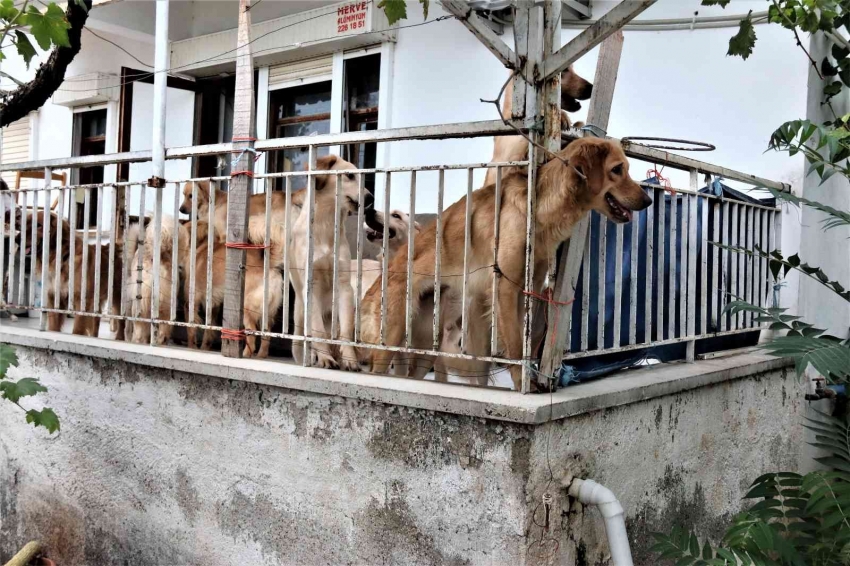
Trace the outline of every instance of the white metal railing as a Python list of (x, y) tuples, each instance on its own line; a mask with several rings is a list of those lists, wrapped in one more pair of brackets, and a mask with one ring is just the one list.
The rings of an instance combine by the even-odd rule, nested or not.
[[(527, 162), (511, 162), (334, 170), (316, 170), (254, 175), (254, 191), (266, 187), (260, 198), (262, 241), (254, 243), (245, 266), (247, 285), (263, 298), (244, 307), (247, 339), (286, 339), (303, 349), (302, 364), (312, 364), (311, 348), (355, 348), (384, 350), (403, 354), (396, 365), (432, 363), (435, 357), (491, 364), (527, 365), (529, 360), (500, 357), (495, 309), (491, 309), (486, 353), (469, 351), (469, 332), (482, 332), (479, 320), (470, 321), (467, 262), (461, 274), (442, 273), (442, 217), (446, 172), (467, 171), (466, 197), (474, 192), (473, 171), (497, 167), (495, 210), (494, 265), (490, 266), (493, 298), (505, 281), (495, 276), (502, 169), (527, 165)], [(75, 332), (84, 333), (101, 318), (151, 331), (132, 334), (133, 339), (165, 344), (175, 327), (212, 332), (223, 331), (214, 314), (228, 291), (217, 277), (223, 269), (222, 235), (215, 232), (217, 191), (210, 190), (209, 212), (201, 216), (198, 209), (201, 180), (217, 185), (230, 178), (168, 180), (165, 189), (155, 189), (135, 181), (59, 187), (46, 186), (12, 191), (23, 214), (8, 214), (0, 198), (0, 218), (10, 217), (0, 228), (0, 240), (11, 235), (20, 240), (18, 246), (0, 246), (0, 265), (10, 259), (7, 276), (0, 280), (0, 296), (7, 306), (41, 311), (40, 329), (56, 329), (62, 316), (75, 316)], [(709, 241), (773, 249), (779, 240), (780, 224), (776, 209), (751, 203), (728, 201), (695, 191), (697, 170), (755, 184), (783, 188), (782, 184), (629, 143), (625, 148), (630, 156), (692, 171), (692, 188), (671, 194), (653, 185), (655, 205), (636, 215), (632, 224), (614, 227), (614, 258), (608, 255), (606, 219), (594, 223), (584, 256), (581, 297), (566, 315), (563, 331), (572, 331), (577, 348), (568, 346), (567, 359), (749, 331), (759, 326), (748, 315), (720, 315), (731, 295), (765, 304), (769, 281), (766, 262), (711, 247)], [(372, 344), (362, 340), (363, 229), (350, 250), (353, 267), (339, 264), (350, 252), (344, 249), (341, 178), (350, 174), (357, 175), (358, 226), (362, 228), (366, 212), (365, 173), (384, 177), (384, 200), (374, 208), (390, 218), (390, 193), (397, 190), (400, 173), (411, 179), (403, 190), (409, 195), (413, 219), (417, 197), (436, 200), (436, 251), (433, 272), (424, 274), (435, 282), (431, 340), (426, 345), (412, 342), (412, 253), (406, 262), (405, 341), (399, 346), (384, 346), (389, 265), (389, 223), (384, 223), (380, 280), (381, 339)], [(335, 176), (333, 237), (319, 244), (332, 247), (330, 303), (330, 330), (293, 327), (289, 316), (303, 304), (305, 314), (326, 295), (315, 296), (315, 282), (326, 274), (314, 269), (316, 204), (297, 211), (293, 201), (293, 180)], [(486, 136), (513, 133), (513, 128), (499, 121), (261, 141), (255, 145), (261, 151), (308, 146), (312, 164), (318, 147), (366, 142)], [(0, 170), (43, 170), (49, 180), (53, 169), (150, 160), (150, 151), (3, 165)], [(441, 282), (455, 275), (463, 278), (458, 348), (447, 348), (444, 340), (448, 324), (441, 301)], [(349, 285), (346, 271), (354, 271), (352, 335), (342, 333), (341, 285)], [(307, 214), (306, 261), (295, 266), (292, 257), (293, 226), (301, 214)], [(167, 159), (232, 152), (231, 143), (166, 150)], [(607, 322), (605, 273), (610, 262), (615, 263), (613, 318)], [(90, 219), (92, 190), (97, 194), (94, 226), (77, 227), (77, 195), (82, 189), (84, 217)], [(272, 179), (285, 179), (284, 204), (281, 216), (272, 204)], [(288, 293), (294, 275), (305, 280), (303, 301), (292, 305)], [(181, 217), (181, 188), (188, 183), (192, 206), (184, 225), (173, 221)], [(53, 195), (58, 198), (55, 222), (33, 222), (39, 213), (46, 216)], [(467, 207), (464, 242), (450, 242), (469, 253), (471, 208)], [(131, 229), (134, 208), (141, 223), (148, 221), (165, 230)], [(436, 191), (422, 190), (421, 179), (430, 172), (437, 175)], [(306, 203), (316, 201), (315, 182), (306, 182)], [(493, 369), (462, 376), (486, 382)], [(283, 232), (283, 249), (274, 247), (273, 229)], [(272, 323), (279, 310), (283, 314), (281, 331), (274, 331)], [(591, 282), (596, 278), (601, 284), (592, 305)], [(407, 250), (415, 251), (416, 234), (412, 230)], [(173, 189), (173, 202), (162, 198)], [(195, 318), (201, 305), (206, 318)], [(178, 304), (188, 305), (181, 314)]]

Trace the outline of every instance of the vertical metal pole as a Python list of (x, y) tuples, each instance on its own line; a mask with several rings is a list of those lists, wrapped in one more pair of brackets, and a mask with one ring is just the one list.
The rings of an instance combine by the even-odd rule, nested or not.
[(599, 243), (598, 260), (598, 283), (597, 310), (598, 314), (597, 323), (597, 349), (602, 350), (605, 348), (606, 297), (606, 277), (607, 269), (606, 265), (607, 255), (607, 233), (608, 221), (605, 216), (600, 215), (599, 222), (599, 235), (598, 239)]
[[(150, 319), (159, 319), (162, 214), (165, 167), (165, 136), (167, 73), (169, 58), (168, 32), (169, 24), (169, 0), (157, 0), (156, 5), (154, 96), (153, 103), (152, 173), (152, 177), (147, 184), (155, 189), (154, 221), (154, 244), (151, 307)], [(156, 344), (160, 325), (151, 323), (150, 344)]]
[(654, 197), (654, 202), (646, 211), (646, 248), (645, 281), (643, 284), (646, 291), (644, 313), (645, 332), (644, 342), (649, 344), (652, 340), (651, 334), (652, 330), (652, 317), (653, 313), (652, 309), (653, 275), (654, 233), (654, 213), (655, 209), (658, 205), (657, 195), (655, 195), (654, 190), (650, 189)]
[[(242, 332), (244, 327), (243, 317), (246, 250), (238, 246), (246, 244), (249, 212), (248, 202), (251, 194), (254, 160), (253, 151), (256, 124), (254, 98), (254, 78), (250, 36), (251, 16), (249, 0), (239, 0), (238, 17), (236, 79), (232, 130), (234, 139), (232, 146), (237, 156), (233, 173), (241, 172), (230, 181), (227, 206), (227, 242), (225, 270), (225, 289), (223, 327), (230, 330)], [(243, 350), (242, 340), (229, 338), (222, 333), (222, 353), (229, 357), (241, 357)], [(314, 184), (312, 176), (310, 186)]]
[[(190, 214), (191, 238), (190, 247), (189, 280), (188, 295), (187, 300), (188, 302), (186, 310), (189, 314), (186, 321), (188, 323), (194, 323), (197, 315), (196, 302), (196, 276), (197, 244), (198, 207), (197, 190), (197, 183), (192, 181), (192, 208)], [(187, 331), (192, 337), (191, 344), (195, 344), (195, 337), (196, 329), (188, 326)], [(212, 272), (207, 264), (207, 279), (211, 277)], [(214, 228), (211, 224), (207, 226), (209, 232), (213, 232)]]
[[(411, 174), (409, 201), (410, 205), (409, 216), (409, 224), (410, 226), (408, 240), (406, 300), (405, 346), (410, 348), (413, 342), (413, 329), (412, 325), (413, 311), (413, 279), (414, 275), (413, 268), (414, 263), (415, 239), (416, 232), (415, 227), (416, 183), (417, 177), (415, 169)], [(440, 308), (435, 303), (435, 309)]]
[[(124, 221), (122, 257), (121, 290), (121, 307), (119, 312), (122, 317), (128, 316), (128, 305), (132, 302), (132, 298), (128, 295), (128, 287), (130, 283), (131, 272), (130, 268), (129, 243), (129, 213), (130, 207), (126, 204), (131, 203), (132, 191), (132, 185), (126, 185), (123, 190), (124, 196), (124, 209), (118, 213), (123, 212)], [(143, 214), (143, 210), (139, 215), (139, 221), (142, 222)], [(119, 340), (125, 338), (118, 336)], [(140, 232), (142, 228), (140, 225)]]
[[(729, 251), (725, 249), (721, 249), (720, 254), (720, 262), (719, 273), (720, 279), (718, 287), (718, 316), (720, 317), (719, 330), (726, 331), (729, 326), (727, 323), (728, 317), (724, 310), (728, 300), (727, 295), (731, 273), (727, 277), (727, 269), (731, 272), (729, 265)], [(726, 245), (730, 244), (729, 230), (730, 210), (730, 206), (729, 202), (723, 202), (721, 206), (722, 210), (721, 229), (720, 236), (717, 240)]]
[[(732, 252), (729, 258), (730, 266), (730, 274), (729, 296), (727, 301), (733, 301), (738, 300), (738, 286), (737, 282), (738, 276), (738, 267), (739, 263), (738, 258), (740, 254)], [(731, 209), (731, 221), (730, 225), (731, 233), (729, 244), (732, 248), (739, 244), (739, 205), (733, 203), (729, 205)], [(730, 315), (730, 329), (739, 329), (739, 315)]]
[[(658, 206), (658, 240), (655, 248), (658, 252), (657, 263), (657, 290), (656, 307), (657, 311), (656, 332), (656, 341), (663, 341), (665, 337), (665, 324), (664, 317), (665, 299), (664, 295), (665, 283), (665, 262), (666, 244), (667, 220), (666, 206), (667, 196), (664, 190), (659, 189), (655, 190), (656, 202)], [(671, 195), (670, 200), (672, 206), (674, 199)]]
[(214, 183), (210, 183), (209, 205), (208, 216), (207, 257), (207, 273), (205, 295), (205, 323), (208, 327), (213, 325), (212, 313), (213, 309), (212, 289), (213, 271), (213, 266), (215, 259), (214, 253), (216, 241), (215, 228), (215, 216), (216, 197), (219, 180)]
[[(181, 255), (180, 252), (179, 229), (181, 225), (179, 217), (180, 193), (180, 188), (179, 183), (174, 183), (174, 192), (173, 215), (174, 228), (172, 235), (172, 252), (171, 265), (172, 269), (171, 276), (171, 295), (169, 319), (175, 322), (177, 313), (179, 273), (179, 267), (185, 268), (189, 266), (181, 266), (179, 259)], [(190, 258), (190, 265), (194, 262), (194, 258)], [(187, 331), (192, 330), (187, 328)], [(185, 322), (192, 322), (188, 320)]]
[(615, 227), (616, 230), (615, 235), (616, 239), (615, 246), (615, 268), (614, 303), (614, 314), (612, 334), (612, 344), (614, 348), (618, 348), (621, 344), (622, 294), (623, 277), (622, 276), (624, 247), (624, 225), (619, 223)]
[(23, 193), (23, 212), (21, 220), (20, 234), (21, 238), (21, 243), (19, 251), (19, 271), (18, 300), (18, 304), (22, 306), (26, 306), (28, 301), (28, 296), (26, 283), (26, 257), (25, 252), (27, 248), (28, 232), (27, 228), (29, 217), (28, 205), (29, 195), (29, 191), (25, 190)]
[(82, 258), (80, 278), (81, 278), (80, 289), (80, 300), (79, 311), (90, 312), (88, 305), (88, 277), (89, 255), (89, 223), (91, 203), (90, 189), (85, 189), (84, 194), (84, 217), (82, 230), (83, 230), (81, 246), (82, 248)]
[[(109, 257), (109, 262), (107, 287), (107, 297), (108, 313), (113, 316), (117, 314), (113, 306), (114, 294), (114, 289), (116, 260), (118, 225), (117, 217), (118, 211), (118, 188), (112, 185), (112, 194), (110, 216), (111, 221), (109, 241), (110, 242)], [(59, 216), (62, 216), (61, 207)]]
[[(688, 241), (687, 288), (686, 292), (687, 300), (687, 335), (693, 337), (696, 331), (695, 324), (697, 293), (697, 205), (699, 196), (687, 195), (688, 209), (688, 229), (687, 233)], [(693, 361), (695, 356), (695, 340), (690, 340), (686, 348), (686, 361)], [(698, 189), (698, 170), (691, 170), (690, 181), (690, 188), (696, 193)], [(683, 250), (684, 248), (684, 231), (683, 233)]]
[(631, 250), (630, 257), (631, 261), (630, 274), (630, 307), (629, 330), (629, 345), (637, 344), (637, 319), (638, 285), (638, 245), (640, 221), (638, 217), (638, 221), (631, 222)]
[[(711, 245), (711, 254), (712, 278), (710, 289), (711, 305), (710, 317), (712, 321), (711, 329), (715, 331), (719, 330), (720, 315), (719, 308), (719, 299), (720, 283), (722, 280), (720, 260), (720, 247)], [(722, 242), (722, 235), (720, 231), (720, 225), (721, 207), (720, 203), (713, 200), (706, 199), (705, 206), (711, 205), (713, 210), (713, 241), (718, 242)]]
[[(93, 305), (92, 312), (101, 313), (102, 305), (100, 301), (101, 270), (102, 266), (102, 229), (103, 201), (104, 193), (103, 186), (97, 187), (97, 195), (96, 216), (95, 240), (94, 283), (94, 289), (92, 299)], [(96, 327), (95, 332), (99, 332)]]
[(339, 319), (339, 315), (338, 311), (339, 305), (339, 248), (341, 216), (340, 204), (342, 197), (342, 190), (340, 173), (335, 175), (335, 187), (334, 234), (333, 242), (332, 291), (331, 320), (330, 339), (336, 339), (337, 335), (337, 327)]
[(50, 219), (50, 197), (52, 192), (50, 189), (52, 181), (52, 170), (45, 167), (44, 172), (43, 207), (42, 211), (43, 217), (42, 253), (41, 264), (41, 290), (40, 303), (41, 307), (40, 320), (40, 330), (43, 331), (47, 329), (47, 319), (48, 315), (43, 309), (51, 307), (47, 303), (49, 265)]
[(283, 291), (283, 317), (282, 324), (284, 333), (289, 332), (290, 292), (290, 255), (289, 251), (291, 241), (292, 221), (291, 215), (292, 211), (292, 204), (291, 200), (292, 190), (292, 177), (288, 175), (285, 179), (285, 213), (284, 220), (285, 224), (284, 229), (285, 236), (284, 245)]
[(701, 288), (700, 301), (700, 316), (701, 314), (699, 333), (705, 335), (707, 330), (708, 299), (709, 295), (707, 287), (708, 281), (708, 268), (709, 262), (708, 258), (709, 220), (708, 212), (710, 204), (710, 200), (706, 197), (697, 197), (696, 203), (701, 203), (702, 208), (701, 217), (701, 224), (702, 232), (700, 238), (701, 252), (700, 275)]
[(358, 201), (357, 241), (356, 246), (356, 275), (355, 304), (354, 337), (355, 343), (360, 341), (361, 306), (362, 288), (362, 275), (363, 247), (365, 210), (365, 175), (359, 174)]
[(468, 292), (469, 258), (471, 243), (471, 235), (473, 188), (473, 176), (474, 170), (468, 167), (467, 172), (468, 175), (465, 213), (464, 248), (464, 255), (462, 283), (462, 302), (461, 335), (461, 352), (465, 354), (467, 350), (468, 339), (467, 335), (469, 322), (468, 317)]
[[(495, 203), (494, 208), (494, 240), (493, 265), (498, 267), (498, 262), (500, 231), (501, 195), (502, 173), (502, 168), (497, 166), (496, 171), (495, 192), (494, 199)], [(498, 300), (498, 292), (500, 280), (499, 276), (494, 267), (492, 279), (491, 300), (491, 341), (490, 352), (498, 352), (498, 320), (497, 316)]]
[[(304, 271), (305, 296), (304, 303), (304, 323), (303, 334), (305, 338), (303, 344), (303, 365), (307, 366), (311, 364), (310, 342), (306, 338), (312, 336), (313, 330), (312, 326), (313, 290), (313, 272), (314, 244), (315, 204), (316, 176), (311, 174), (308, 178), (306, 211), (307, 217), (307, 253)], [(308, 170), (312, 172), (316, 171), (316, 146), (310, 145), (308, 156)]]
[(390, 214), (389, 210), (390, 204), (391, 178), (391, 173), (387, 171), (386, 176), (384, 194), (384, 219), (382, 249), (382, 274), (381, 283), (382, 287), (381, 298), (380, 337), (380, 344), (385, 346), (387, 303), (387, 291), (388, 279), (390, 275), (388, 272), (388, 256), (389, 224)]
[[(669, 251), (669, 271), (668, 276), (669, 284), (668, 307), (668, 330), (669, 338), (673, 338), (677, 336), (676, 331), (676, 323), (677, 317), (676, 300), (677, 296), (676, 287), (676, 277), (677, 255), (677, 240), (678, 224), (677, 217), (679, 196), (674, 194), (671, 197)], [(681, 257), (685, 257), (685, 251), (680, 244), (678, 248), (682, 250)], [(679, 297), (681, 301), (685, 299), (682, 297), (683, 289), (679, 289)], [(682, 327), (681, 334), (684, 334), (684, 327)], [(684, 264), (680, 263), (682, 269), (684, 269)]]
[[(582, 270), (583, 276), (582, 305), (581, 309), (582, 313), (581, 329), (580, 350), (587, 351), (589, 346), (589, 322), (590, 300), (590, 274), (591, 244), (592, 240), (591, 235), (591, 227), (589, 224), (586, 240), (586, 246), (583, 255)], [(566, 345), (569, 346), (569, 340)]]
[(440, 347), (441, 315), (441, 301), (440, 297), (441, 291), (441, 263), (442, 241), (443, 217), (443, 203), (445, 180), (445, 170), (441, 169), (439, 171), (437, 202), (437, 211), (435, 245), (435, 264), (434, 297), (433, 340), (433, 350), (438, 351)]
[(272, 194), (271, 185), (273, 183), (264, 182), (265, 200), (265, 224), (263, 266), (263, 297), (261, 330), (268, 332), (270, 330), (269, 325), (269, 314), (268, 310), (269, 296), (269, 281), (271, 245), (271, 222), (272, 202), (271, 198)]
[(169, 0), (157, 0), (156, 5), (154, 90), (153, 111), (152, 167), (152, 176), (160, 179), (165, 177), (165, 137), (167, 74), (170, 54), (168, 37), (169, 31)]

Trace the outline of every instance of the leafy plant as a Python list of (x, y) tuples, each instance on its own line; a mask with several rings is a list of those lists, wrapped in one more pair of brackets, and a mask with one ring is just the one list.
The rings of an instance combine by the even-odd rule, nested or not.
[(818, 412), (818, 419), (807, 419), (806, 427), (815, 433), (814, 446), (830, 451), (830, 455), (816, 460), (832, 469), (802, 475), (789, 472), (769, 473), (755, 479), (744, 499), (755, 502), (752, 506), (735, 517), (718, 545), (714, 546), (708, 541), (701, 543), (693, 532), (676, 526), (670, 534), (655, 534), (656, 543), (651, 549), (663, 558), (676, 560), (676, 566), (847, 566), (850, 562), (850, 421)]
[[(383, 9), (390, 25), (392, 25), (399, 21), (407, 18), (407, 4), (406, 0), (381, 0), (377, 5), (378, 9)], [(418, 0), (422, 6), (424, 18), (427, 20), (428, 16), (430, 0)]]
[(52, 409), (46, 408), (39, 410), (23, 408), (20, 403), (21, 399), (33, 396), (42, 392), (46, 392), (47, 388), (40, 384), (36, 378), (21, 378), (17, 382), (7, 379), (7, 372), (9, 368), (18, 366), (18, 361), (15, 349), (7, 344), (0, 343), (0, 393), (2, 397), (15, 405), (26, 413), (26, 422), (38, 427), (43, 425), (51, 434), (61, 429), (59, 419)]

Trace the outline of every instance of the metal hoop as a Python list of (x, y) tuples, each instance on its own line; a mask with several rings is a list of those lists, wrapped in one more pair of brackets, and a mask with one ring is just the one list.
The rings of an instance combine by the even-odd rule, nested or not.
[[(620, 142), (624, 144), (633, 143), (643, 146), (661, 150), (692, 151), (713, 151), (717, 148), (712, 144), (704, 142), (671, 138), (651, 137), (623, 137)], [(680, 144), (686, 144), (694, 147), (670, 146), (642, 143), (637, 143), (638, 141), (643, 142), (668, 142)]]

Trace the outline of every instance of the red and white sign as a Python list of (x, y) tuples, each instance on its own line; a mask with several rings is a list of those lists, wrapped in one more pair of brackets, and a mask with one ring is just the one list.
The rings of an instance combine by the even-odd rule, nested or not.
[(341, 34), (356, 31), (366, 31), (366, 26), (369, 1), (359, 1), (339, 6), (337, 10), (337, 33)]

